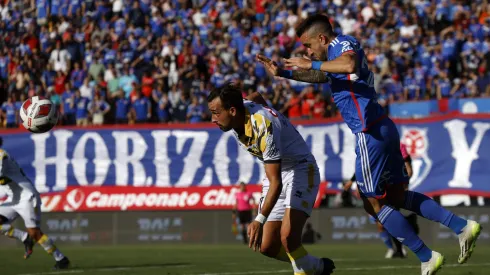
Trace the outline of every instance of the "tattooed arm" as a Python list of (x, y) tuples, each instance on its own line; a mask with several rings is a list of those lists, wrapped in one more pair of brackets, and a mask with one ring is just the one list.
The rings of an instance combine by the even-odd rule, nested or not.
[(282, 69), (274, 62), (265, 56), (261, 55), (257, 55), (257, 60), (264, 65), (266, 69), (271, 75), (299, 81), (303, 82), (314, 83), (324, 83), (329, 82), (329, 77), (325, 75), (325, 73), (321, 71), (317, 70), (286, 70)]
[(293, 70), (291, 79), (298, 81), (312, 83), (324, 83), (328, 82), (329, 78), (330, 77), (326, 76), (324, 72), (313, 70)]

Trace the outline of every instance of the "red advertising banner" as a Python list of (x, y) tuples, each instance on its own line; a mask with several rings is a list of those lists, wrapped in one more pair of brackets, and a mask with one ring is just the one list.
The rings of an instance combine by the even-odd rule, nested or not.
[[(62, 192), (42, 194), (42, 212), (80, 212), (103, 211), (134, 211), (169, 210), (206, 210), (231, 209), (235, 201), (235, 193), (239, 190), (237, 187), (226, 186), (228, 187), (198, 187), (176, 188), (142, 187), (70, 187)], [(252, 192), (256, 202), (260, 202), (261, 192), (261, 185), (248, 185), (247, 189)], [(315, 208), (318, 207), (324, 194), (326, 183), (321, 183), (315, 204)]]

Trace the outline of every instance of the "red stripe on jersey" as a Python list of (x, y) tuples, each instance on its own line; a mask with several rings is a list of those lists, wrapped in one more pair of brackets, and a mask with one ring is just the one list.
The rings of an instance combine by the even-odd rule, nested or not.
[(352, 53), (356, 54), (357, 53), (353, 50), (349, 50), (344, 52), (341, 54), (341, 56), (347, 53)]
[(370, 127), (371, 127), (385, 118), (386, 118), (389, 116), (385, 114), (379, 117), (374, 121), (373, 121), (362, 130), (364, 132), (368, 131)]
[(362, 114), (360, 108), (359, 103), (356, 98), (354, 93), (352, 83), (350, 78), (350, 74), (347, 74), (348, 82), (349, 80), (350, 90), (350, 94), (353, 100), (357, 110), (358, 116), (362, 123), (362, 128), (364, 128), (364, 122), (362, 116)]

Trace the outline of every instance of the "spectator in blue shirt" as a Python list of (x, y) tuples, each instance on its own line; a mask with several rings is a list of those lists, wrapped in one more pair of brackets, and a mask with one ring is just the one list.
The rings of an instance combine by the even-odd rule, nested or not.
[(135, 99), (132, 103), (132, 110), (135, 120), (136, 123), (144, 123), (148, 122), (151, 117), (151, 104), (149, 100), (145, 97), (144, 97), (139, 89), (136, 92)]
[(418, 83), (417, 79), (415, 77), (412, 69), (409, 69), (406, 76), (405, 77), (403, 82), (404, 90), (404, 96), (405, 100), (418, 100), (422, 98), (420, 91), (421, 90)]
[(2, 55), (0, 55), (0, 80), (4, 79), (4, 80), (8, 79), (8, 65), (10, 61), (8, 55), (7, 56), (8, 50), (6, 49), (5, 48)]
[(447, 98), (451, 95), (451, 82), (448, 77), (448, 76), (445, 72), (441, 72), (440, 76), (435, 79), (436, 90), (437, 96), (438, 99)]
[(116, 124), (127, 124), (128, 122), (129, 115), (130, 113), (131, 103), (129, 99), (125, 97), (124, 91), (120, 90), (119, 90), (117, 99), (115, 104), (116, 106), (116, 111), (115, 116), (116, 120)]
[(205, 114), (203, 106), (198, 102), (198, 99), (195, 95), (192, 99), (191, 103), (188, 107), (187, 110), (187, 119), (189, 123), (195, 123), (202, 122), (205, 117)]
[(15, 96), (13, 95), (9, 97), (8, 96), (7, 102), (3, 103), (1, 108), (2, 112), (2, 115), (4, 122), (5, 127), (10, 128), (14, 128), (18, 127), (18, 122), (17, 111), (14, 100)]
[(104, 124), (105, 116), (110, 110), (111, 108), (109, 104), (103, 98), (100, 93), (95, 93), (95, 94), (94, 98), (92, 102), (90, 102), (88, 109), (89, 109), (92, 116), (92, 124), (95, 125), (100, 125)]
[(170, 114), (171, 104), (168, 97), (168, 93), (164, 92), (166, 93), (163, 93), (159, 101), (158, 102), (158, 107), (157, 112), (158, 118), (160, 122), (165, 123), (170, 121)]
[(180, 122), (186, 122), (187, 120), (187, 112), (189, 104), (190, 104), (189, 99), (189, 95), (186, 93), (180, 93), (180, 97), (178, 101), (172, 109), (172, 117), (173, 121)]
[[(18, 101), (15, 102), (15, 106), (16, 110), (20, 111), (20, 110), (22, 107), (22, 105), (27, 98), (26, 99), (26, 95), (25, 93), (21, 93)], [(19, 121), (20, 123), (20, 118)]]
[(88, 118), (89, 112), (88, 114), (89, 99), (85, 97), (82, 97), (79, 90), (76, 90), (75, 94), (76, 114), (76, 120), (77, 126), (87, 126), (88, 124)]
[(76, 115), (75, 96), (75, 92), (73, 92), (72, 88), (71, 90), (70, 83), (66, 83), (65, 86), (66, 87), (64, 92), (61, 97), (62, 105), (61, 111), (62, 115), (63, 124), (66, 125), (75, 125), (76, 123)]
[(83, 82), (85, 78), (87, 75), (86, 71), (80, 68), (80, 65), (77, 61), (76, 63), (75, 61), (73, 70), (71, 74), (70, 79), (73, 85), (73, 88), (76, 89), (80, 88), (83, 84)]

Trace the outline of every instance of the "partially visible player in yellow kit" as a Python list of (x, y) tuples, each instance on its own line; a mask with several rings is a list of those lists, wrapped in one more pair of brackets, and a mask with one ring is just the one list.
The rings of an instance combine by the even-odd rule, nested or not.
[[(52, 240), (40, 230), (41, 214), (41, 200), (38, 192), (32, 183), (26, 176), (15, 160), (5, 150), (0, 149), (0, 190), (7, 195), (7, 200), (0, 205), (0, 233), (9, 237), (17, 239), (23, 242), (25, 247), (25, 253), (24, 258), (27, 259), (32, 253), (32, 247), (36, 242), (44, 248), (47, 253), (52, 254), (56, 262), (55, 269), (64, 269), (69, 267), (69, 259), (61, 253), (54, 244)], [(27, 232), (16, 229), (11, 223), (20, 216), (24, 221)], [(0, 148), (3, 140), (0, 137)]]
[(316, 161), (303, 138), (287, 118), (273, 109), (269, 108), (259, 93), (255, 93), (243, 100), (241, 91), (232, 84), (227, 84), (219, 88), (215, 88), (207, 98), (209, 110), (212, 114), (212, 121), (224, 132), (232, 130), (240, 146), (261, 160), (264, 164), (265, 172), (267, 177), (263, 180), (263, 189), (257, 217), (248, 227), (249, 247), (259, 251), (266, 256), (291, 263), (295, 275), (316, 275), (331, 274), (335, 267), (331, 259), (314, 257), (307, 252), (302, 245), (301, 239), (304, 226), (311, 213), (319, 189), (320, 177)]

